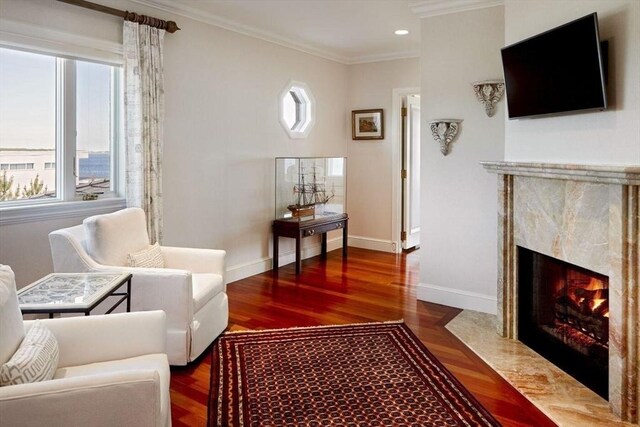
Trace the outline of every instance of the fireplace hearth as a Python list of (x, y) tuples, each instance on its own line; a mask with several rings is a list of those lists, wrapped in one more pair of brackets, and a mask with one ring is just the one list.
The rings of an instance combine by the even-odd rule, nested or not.
[(524, 248), (518, 247), (518, 337), (524, 343), (604, 398), (608, 400), (608, 352), (609, 324), (608, 277), (551, 257)]

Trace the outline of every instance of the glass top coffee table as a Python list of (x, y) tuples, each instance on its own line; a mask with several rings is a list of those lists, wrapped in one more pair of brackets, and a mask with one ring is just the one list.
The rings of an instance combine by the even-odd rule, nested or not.
[[(100, 272), (98, 273), (53, 273), (19, 290), (18, 295), (19, 306), (23, 314), (32, 314), (49, 313), (49, 318), (53, 318), (54, 313), (83, 313), (87, 316), (98, 305), (107, 298), (111, 296), (119, 296), (118, 300), (106, 313), (110, 313), (126, 299), (126, 311), (130, 312), (131, 288), (131, 281), (132, 275), (128, 273), (118, 273)], [(115, 292), (126, 283), (126, 291)]]

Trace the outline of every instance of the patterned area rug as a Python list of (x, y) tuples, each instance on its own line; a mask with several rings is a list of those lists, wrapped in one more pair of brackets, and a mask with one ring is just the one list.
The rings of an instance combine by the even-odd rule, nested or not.
[(219, 339), (213, 351), (209, 413), (209, 426), (431, 426), (496, 426), (500, 425), (441, 364), (402, 322), (366, 324), (227, 333)]

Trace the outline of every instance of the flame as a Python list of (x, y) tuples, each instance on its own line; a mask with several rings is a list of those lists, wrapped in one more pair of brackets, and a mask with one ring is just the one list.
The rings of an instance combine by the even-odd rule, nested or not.
[(592, 310), (596, 310), (602, 303), (606, 301), (606, 299), (593, 299), (593, 305)]
[(603, 283), (602, 281), (592, 277), (591, 279), (590, 277), (590, 283), (584, 288), (587, 290), (592, 290), (590, 291), (596, 290), (600, 290), (605, 288)]

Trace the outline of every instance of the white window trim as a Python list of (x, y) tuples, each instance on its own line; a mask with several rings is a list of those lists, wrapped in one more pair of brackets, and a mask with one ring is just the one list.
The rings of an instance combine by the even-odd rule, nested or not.
[[(279, 98), (279, 120), (285, 130), (291, 139), (300, 139), (307, 138), (315, 123), (315, 119), (316, 101), (308, 85), (302, 82), (292, 80), (286, 85)], [(286, 122), (284, 118), (284, 103), (285, 97), (290, 96), (289, 93), (293, 88), (299, 88), (303, 90), (306, 103), (305, 112), (309, 115), (309, 119), (301, 125), (296, 126), (296, 128), (292, 130)]]
[[(49, 199), (29, 199), (1, 202), (0, 207), (0, 226), (5, 225), (61, 218), (84, 216), (101, 213), (114, 207), (120, 209), (126, 207), (126, 200), (119, 195), (124, 193), (124, 176), (120, 175), (124, 149), (124, 135), (122, 131), (122, 113), (120, 103), (116, 103), (113, 114), (112, 131), (117, 131), (117, 136), (112, 138), (111, 147), (112, 152), (111, 173), (111, 190), (102, 194), (98, 200), (82, 201), (80, 196), (76, 194), (75, 174), (76, 120), (75, 100), (76, 96), (76, 67), (68, 67), (69, 61), (55, 52), (24, 48), (15, 44), (7, 44), (1, 43), (6, 34), (0, 30), (0, 47), (54, 56), (63, 60), (56, 61), (56, 91), (64, 87), (63, 93), (56, 93), (56, 182), (60, 182), (56, 189), (56, 196)], [(116, 78), (112, 72), (113, 94), (118, 93), (122, 86), (122, 78)], [(73, 61), (91, 61), (91, 58), (69, 58)], [(68, 165), (70, 164), (73, 172), (69, 172)], [(118, 67), (118, 64), (110, 63), (109, 65)], [(122, 92), (117, 95), (123, 97)], [(65, 111), (64, 118), (61, 111)]]
[(51, 202), (47, 203), (41, 200), (36, 203), (29, 205), (3, 207), (0, 211), (0, 226), (25, 223), (53, 220), (67, 218), (84, 218), (93, 215), (119, 210), (126, 207), (126, 201), (124, 198), (116, 197), (91, 201)]
[(29, 23), (4, 18), (0, 18), (0, 45), (11, 48), (15, 48), (38, 53), (45, 53), (63, 57), (94, 61), (112, 65), (123, 65), (123, 50), (122, 43), (91, 37), (84, 36)]

